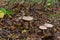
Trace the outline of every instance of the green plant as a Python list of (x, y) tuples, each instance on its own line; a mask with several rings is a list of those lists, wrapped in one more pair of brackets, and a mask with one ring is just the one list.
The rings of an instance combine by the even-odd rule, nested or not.
[(15, 3), (16, 0), (6, 0), (11, 3)]
[(56, 3), (60, 2), (60, 0), (6, 0), (9, 1), (11, 3), (15, 3), (16, 1), (20, 2), (18, 1), (22, 2), (20, 1), (29, 2), (37, 2), (38, 4), (38, 2), (46, 4), (48, 4), (48, 5), (58, 2)]
[(0, 18), (3, 18), (4, 16), (5, 15), (9, 15), (7, 16), (11, 17), (13, 13), (13, 11), (3, 8), (0, 8)]
[(13, 11), (11, 10), (6, 10), (6, 14), (10, 17), (13, 15)]

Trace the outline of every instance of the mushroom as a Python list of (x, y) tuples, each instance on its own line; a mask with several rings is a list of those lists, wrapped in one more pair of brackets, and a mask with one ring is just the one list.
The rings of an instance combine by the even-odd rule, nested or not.
[(44, 26), (39, 26), (40, 29), (47, 29), (47, 27), (43, 25)]
[(38, 27), (41, 29), (42, 34), (44, 34), (47, 28), (45, 25), (43, 25), (41, 26)]
[(33, 20), (33, 17), (29, 16), (24, 16), (22, 17), (23, 21), (28, 23), (28, 25), (27, 24), (26, 27), (27, 28), (29, 24), (31, 27), (32, 25), (31, 24)]
[(52, 28), (54, 25), (47, 23), (43, 24), (47, 27)]
[(21, 19), (28, 21), (33, 20), (33, 17), (29, 16), (23, 16), (23, 18)]

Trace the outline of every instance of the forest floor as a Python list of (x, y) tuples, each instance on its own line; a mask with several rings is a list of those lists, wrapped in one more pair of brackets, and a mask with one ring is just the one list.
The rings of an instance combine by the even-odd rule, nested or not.
[[(60, 5), (57, 4), (52, 6), (51, 8), (45, 7), (44, 8), (42, 4), (32, 3), (33, 2), (29, 3), (28, 2), (26, 3), (21, 3), (9, 4), (6, 6), (2, 6), (0, 7), (8, 8), (9, 9), (14, 11), (14, 15), (13, 13), (12, 17), (8, 17), (6, 14), (4, 17), (5, 18), (0, 19), (0, 40), (60, 40)], [(41, 29), (38, 27), (42, 25), (46, 23), (53, 24), (54, 26), (54, 27), (46, 29)], [(32, 20), (26, 19), (24, 19), (20, 18), (25, 16), (28, 17), (29, 16), (34, 18)], [(7, 7), (7, 6), (8, 6), (9, 7)]]

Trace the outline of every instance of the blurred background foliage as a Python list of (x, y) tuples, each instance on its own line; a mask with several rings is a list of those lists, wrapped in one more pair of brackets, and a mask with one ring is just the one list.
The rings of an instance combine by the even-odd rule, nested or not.
[[(28, 2), (39, 3), (43, 4), (42, 8), (44, 10), (43, 8), (51, 8), (55, 7), (56, 6), (56, 7), (60, 5), (60, 0), (5, 0), (9, 3), (13, 3), (20, 2)], [(50, 14), (47, 16), (51, 17), (55, 17), (53, 18), (58, 19), (60, 16), (60, 14), (53, 14), (55, 15)], [(12, 11), (8, 11), (8, 12), (9, 17), (12, 13)], [(52, 9), (54, 12), (56, 11)], [(56, 5), (57, 3), (59, 5)], [(7, 8), (8, 9), (10, 6)], [(52, 7), (52, 6), (53, 6), (54, 7)]]
[(24, 1), (25, 2), (36, 2), (39, 3), (37, 2), (41, 3), (45, 3), (43, 2), (50, 3), (59, 3), (60, 1), (60, 0), (5, 0), (10, 2), (13, 3), (17, 1), (18, 2)]
[(8, 1), (10, 3), (22, 2), (28, 2), (39, 3), (43, 4), (45, 6), (46, 5), (50, 6), (48, 5), (59, 4), (60, 4), (60, 0), (5, 0)]

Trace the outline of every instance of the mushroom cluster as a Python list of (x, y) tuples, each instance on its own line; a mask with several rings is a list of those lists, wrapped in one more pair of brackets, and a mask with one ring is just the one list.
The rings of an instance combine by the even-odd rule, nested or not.
[(52, 28), (54, 25), (47, 23), (46, 23), (43, 25), (38, 27), (41, 29), (43, 29)]

